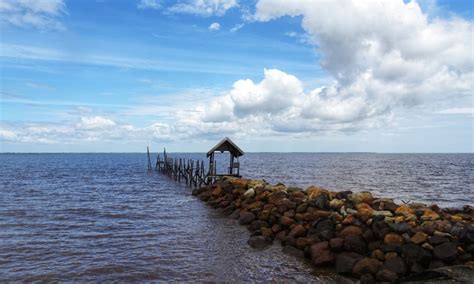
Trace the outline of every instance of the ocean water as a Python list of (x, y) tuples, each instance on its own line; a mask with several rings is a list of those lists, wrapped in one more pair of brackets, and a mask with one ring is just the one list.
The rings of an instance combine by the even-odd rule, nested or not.
[[(325, 270), (316, 270), (309, 263), (284, 254), (277, 243), (266, 250), (253, 250), (246, 243), (249, 233), (235, 221), (224, 217), (191, 195), (190, 189), (156, 173), (146, 173), (146, 154), (0, 154), (0, 282), (11, 281), (226, 281), (252, 282), (256, 281), (337, 282), (336, 276)], [(314, 183), (332, 190), (372, 190), (376, 195), (393, 197), (398, 200), (432, 202), (451, 207), (467, 204), (474, 205), (474, 154), (324, 154), (250, 153), (241, 158), (241, 173), (244, 177), (261, 178), (273, 183), (282, 182), (288, 185), (304, 187)], [(175, 156), (205, 159), (204, 154), (176, 154)], [(225, 169), (224, 157), (219, 157), (220, 166)]]

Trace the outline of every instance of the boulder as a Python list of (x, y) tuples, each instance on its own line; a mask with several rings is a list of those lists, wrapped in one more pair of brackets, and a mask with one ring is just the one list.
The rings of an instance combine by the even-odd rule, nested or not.
[(318, 197), (322, 194), (324, 194), (327, 196), (329, 196), (329, 191), (325, 189), (314, 186), (309, 186), (306, 190), (308, 197), (309, 200), (312, 200)]
[(304, 226), (300, 224), (294, 226), (292, 230), (289, 232), (288, 236), (294, 237), (295, 238), (302, 237), (306, 235), (306, 230)]
[(350, 235), (345, 238), (344, 239), (344, 249), (347, 251), (354, 252), (359, 254), (363, 254), (367, 252), (367, 246), (362, 237), (358, 235)]
[(374, 198), (373, 197), (371, 193), (372, 192), (365, 191), (361, 191), (363, 192), (357, 192), (352, 194), (349, 198), (349, 200), (353, 202), (355, 204), (364, 203), (371, 204)]
[(456, 258), (458, 253), (457, 246), (455, 243), (450, 242), (446, 242), (441, 244), (434, 247), (433, 251), (433, 255), (444, 262), (450, 263), (454, 261)]
[(341, 238), (334, 238), (329, 241), (329, 246), (331, 250), (337, 252), (341, 252), (344, 248), (343, 243), (344, 245), (344, 240)]
[(271, 239), (267, 237), (263, 236), (253, 236), (249, 238), (248, 243), (252, 248), (262, 248), (266, 247), (271, 244)]
[(287, 198), (287, 193), (283, 191), (278, 191), (273, 193), (268, 196), (268, 202), (272, 204), (276, 204), (280, 201), (286, 198)]
[(290, 226), (295, 223), (294, 219), (291, 218), (286, 216), (281, 216), (280, 219), (280, 224), (286, 226)]
[(407, 264), (410, 265), (419, 264), (425, 267), (427, 267), (429, 264), (432, 258), (431, 252), (430, 251), (411, 243), (402, 246), (402, 250), (401, 255)]
[(260, 228), (262, 236), (269, 237), (273, 237), (273, 233), (272, 229), (264, 227), (262, 227)]
[(329, 195), (326, 193), (322, 193), (316, 197), (314, 197), (310, 200), (309, 205), (310, 205), (317, 208), (324, 209), (329, 209)]
[(375, 280), (373, 276), (371, 275), (373, 274), (365, 273), (367, 274), (363, 274), (360, 278), (360, 283), (363, 284), (371, 284), (375, 283)]
[(304, 213), (306, 212), (308, 207), (308, 203), (303, 203), (299, 205), (298, 206), (296, 209), (296, 213)]
[(374, 211), (372, 212), (372, 216), (377, 216), (392, 217), (393, 215), (391, 211), (381, 210), (383, 211)]
[(218, 186), (214, 188), (211, 195), (215, 198), (216, 197), (220, 196), (221, 195), (223, 191), (221, 187), (219, 186)]
[(364, 274), (368, 273), (371, 274), (375, 274), (379, 269), (380, 264), (378, 260), (371, 258), (365, 257), (356, 262), (354, 266), (353, 265), (352, 273), (357, 276), (359, 277)]
[(311, 239), (303, 237), (301, 237), (296, 239), (296, 246), (297, 248), (302, 250), (307, 246), (311, 244)]
[(371, 254), (371, 258), (377, 259), (383, 261), (385, 259), (385, 255), (382, 250), (378, 249), (374, 249), (376, 250), (373, 250)]
[(325, 266), (334, 263), (336, 255), (330, 250), (328, 249), (326, 250), (322, 250), (320, 253), (320, 254), (313, 258), (313, 264), (317, 266)]
[(370, 218), (371, 218), (374, 211), (371, 206), (366, 203), (360, 203), (356, 205), (357, 211), (357, 215), (361, 220), (365, 222), (366, 221)]
[(310, 247), (310, 254), (312, 259), (313, 259), (319, 255), (323, 250), (329, 250), (329, 243), (326, 241), (322, 241), (324, 242), (321, 242), (314, 244)]
[(344, 228), (339, 234), (340, 237), (343, 238), (344, 238), (351, 235), (359, 235), (359, 236), (363, 234), (362, 229), (359, 227), (351, 225)]
[(439, 214), (430, 209), (426, 209), (420, 219), (424, 221), (434, 221), (439, 219), (440, 218)]
[(344, 201), (334, 198), (336, 199), (332, 199), (329, 204), (330, 206), (330, 208), (334, 209), (338, 209), (342, 207), (344, 205)]
[(386, 269), (382, 269), (377, 272), (376, 277), (377, 281), (384, 282), (395, 282), (398, 278), (397, 274), (394, 272), (390, 270)]
[(403, 238), (399, 235), (395, 233), (388, 233), (390, 234), (386, 234), (384, 238), (384, 243), (387, 244), (402, 244), (403, 242)]
[(230, 183), (236, 188), (238, 188), (245, 189), (249, 183), (249, 180), (245, 179), (236, 178), (232, 180), (231, 181)]
[(395, 214), (401, 216), (403, 216), (403, 220), (408, 221), (416, 221), (417, 219), (415, 213), (415, 211), (411, 208), (405, 205), (402, 205), (395, 210)]
[(382, 269), (386, 269), (391, 271), (395, 273), (400, 276), (406, 274), (407, 270), (407, 268), (405, 262), (398, 256), (394, 257), (393, 257), (385, 261), (382, 266)]
[(241, 211), (240, 214), (239, 218), (239, 222), (241, 225), (245, 225), (250, 223), (256, 219), (256, 216), (251, 212), (245, 211)]
[(419, 245), (427, 241), (428, 237), (428, 235), (421, 231), (417, 232), (412, 236), (410, 240), (415, 244)]
[(244, 195), (244, 198), (249, 199), (254, 197), (256, 193), (255, 192), (254, 188), (250, 188), (244, 193), (243, 197)]
[(411, 226), (406, 222), (402, 222), (398, 223), (390, 223), (389, 226), (391, 230), (399, 234), (402, 234), (408, 232), (411, 228)]
[(333, 220), (329, 219), (324, 219), (320, 218), (313, 222), (308, 234), (310, 236), (318, 238), (324, 237), (322, 238), (327, 239), (329, 236), (331, 239), (334, 233), (335, 223)]
[(338, 254), (335, 259), (335, 270), (337, 273), (344, 274), (351, 274), (352, 272), (353, 267), (358, 260), (362, 258), (363, 258), (363, 256), (359, 254), (351, 252), (344, 252), (339, 254)]
[(279, 232), (275, 235), (276, 239), (281, 240), (279, 241), (283, 241), (286, 237), (287, 231), (283, 230)]
[(342, 192), (337, 192), (335, 196), (338, 199), (348, 199), (348, 196), (354, 192), (351, 191), (340, 191)]
[(292, 246), (286, 245), (282, 248), (283, 253), (297, 257), (302, 258), (306, 257), (303, 251)]

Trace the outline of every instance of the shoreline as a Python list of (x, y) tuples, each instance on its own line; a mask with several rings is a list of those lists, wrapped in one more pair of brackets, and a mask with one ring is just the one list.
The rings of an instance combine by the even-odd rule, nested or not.
[(414, 279), (428, 280), (433, 273), (423, 276), (428, 271), (432, 271), (447, 266), (464, 265), (474, 270), (474, 209), (467, 204), (461, 209), (443, 209), (434, 204), (430, 206), (418, 203), (397, 204), (388, 198), (374, 198), (370, 192), (333, 192), (312, 185), (305, 190), (295, 187), (288, 187), (283, 184), (271, 185), (262, 180), (255, 180), (225, 177), (213, 184), (193, 190), (193, 194), (214, 208), (233, 219), (238, 219), (240, 225), (245, 225), (250, 232), (248, 243), (253, 248), (262, 249), (277, 241), (281, 243), (284, 252), (302, 258), (308, 258), (315, 267), (329, 267), (342, 276), (360, 279), (361, 283), (390, 282)]

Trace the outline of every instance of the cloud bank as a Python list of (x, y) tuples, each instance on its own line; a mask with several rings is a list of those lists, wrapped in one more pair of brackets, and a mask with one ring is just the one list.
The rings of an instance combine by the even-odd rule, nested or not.
[[(224, 94), (207, 99), (190, 108), (179, 108), (179, 102), (174, 105), (173, 119), (159, 122), (139, 128), (107, 118), (98, 116), (81, 117), (63, 127), (33, 124), (19, 130), (11, 125), (4, 126), (0, 136), (5, 140), (25, 141), (30, 140), (51, 142), (62, 137), (85, 141), (119, 139), (132, 141), (151, 136), (156, 141), (176, 140), (192, 138), (218, 139), (225, 135), (248, 137), (277, 137), (281, 135), (311, 135), (315, 133), (349, 133), (376, 128), (389, 127), (395, 118), (418, 106), (428, 106), (457, 100), (472, 101), (474, 88), (473, 23), (462, 18), (430, 19), (416, 2), (392, 1), (332, 1), (302, 2), (271, 0), (259, 0), (252, 20), (264, 22), (287, 16), (301, 18), (301, 26), (307, 34), (307, 42), (314, 45), (322, 66), (330, 78), (325, 85), (308, 89), (302, 80), (284, 70), (265, 69), (261, 80), (242, 79), (235, 81), (231, 88)], [(237, 5), (235, 1), (195, 1), (178, 3), (174, 11), (204, 15), (223, 15), (225, 11)], [(472, 108), (445, 105), (439, 114), (472, 113)]]

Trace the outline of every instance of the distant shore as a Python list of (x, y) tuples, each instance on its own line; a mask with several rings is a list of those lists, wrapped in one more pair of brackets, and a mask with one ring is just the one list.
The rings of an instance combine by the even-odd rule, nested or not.
[(212, 185), (194, 189), (193, 194), (230, 217), (236, 219), (250, 230), (249, 245), (254, 248), (264, 248), (276, 240), (280, 241), (284, 252), (300, 257), (309, 257), (314, 265), (331, 267), (339, 274), (360, 279), (362, 283), (372, 283), (376, 281), (391, 282), (402, 280), (427, 280), (434, 276), (425, 272), (447, 266), (462, 265), (471, 273), (474, 268), (474, 209), (469, 205), (456, 209), (441, 209), (436, 204), (428, 205), (418, 203), (396, 204), (392, 199), (375, 197), (369, 192), (334, 192), (311, 185), (305, 190), (295, 187), (288, 187), (283, 184), (272, 185), (260, 180), (254, 180), (226, 177)]

